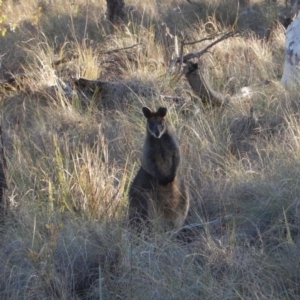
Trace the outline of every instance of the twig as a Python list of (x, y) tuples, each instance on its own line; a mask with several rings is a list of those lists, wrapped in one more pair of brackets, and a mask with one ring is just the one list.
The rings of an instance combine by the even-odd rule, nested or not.
[(220, 35), (219, 34), (215, 34), (213, 35), (208, 37), (195, 41), (189, 42), (185, 42), (184, 45), (191, 45), (205, 41), (210, 40), (212, 40), (216, 38), (216, 36)]
[(160, 97), (164, 100), (170, 101), (170, 100), (176, 103), (176, 104), (180, 104), (182, 105), (187, 102), (187, 99), (183, 97), (177, 96), (164, 95), (160, 95)]
[(102, 54), (110, 54), (121, 51), (130, 49), (135, 47), (139, 45), (141, 45), (141, 43), (136, 43), (138, 44), (134, 44), (134, 45), (122, 48), (115, 49), (107, 51), (101, 52), (99, 53)]
[(211, 225), (216, 225), (222, 222), (223, 221), (228, 220), (233, 218), (233, 215), (231, 214), (225, 216), (215, 220), (203, 223), (187, 225), (182, 227), (176, 231), (171, 234), (174, 236), (178, 236), (176, 235), (181, 234), (187, 232), (192, 232), (193, 230), (197, 230), (205, 227)]

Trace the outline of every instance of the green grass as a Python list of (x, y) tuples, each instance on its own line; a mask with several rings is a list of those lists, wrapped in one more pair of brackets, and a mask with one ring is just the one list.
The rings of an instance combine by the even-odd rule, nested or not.
[[(287, 93), (279, 83), (283, 68), (285, 34), (282, 27), (274, 22), (274, 6), (269, 7), (262, 1), (252, 1), (257, 14), (252, 27), (239, 19), (237, 1), (200, 1), (196, 6), (185, 1), (142, 2), (137, 0), (126, 3), (131, 6), (127, 26), (132, 35), (125, 35), (120, 27), (112, 34), (105, 18), (105, 1), (73, 1), (64, 3), (32, 0), (25, 3), (7, 0), (2, 2), (2, 14), (6, 16), (1, 26), (17, 25), (14, 31), (8, 30), (0, 39), (0, 55), (4, 54), (0, 71), (0, 79), (4, 80), (9, 73), (25, 75), (25, 80), (19, 79), (20, 88), (0, 89), (0, 111), (7, 164), (8, 189), (6, 193), (10, 208), (0, 234), (0, 299), (273, 299), (298, 299), (300, 294), (299, 253), (300, 241), (299, 236), (300, 208), (299, 195), (300, 127), (298, 93)], [(168, 107), (167, 121), (180, 142), (182, 154), (180, 174), (190, 189), (191, 207), (186, 223), (200, 223), (213, 220), (232, 214), (232, 218), (213, 226), (205, 227), (194, 235), (192, 243), (185, 245), (171, 238), (169, 233), (158, 233), (143, 239), (127, 231), (127, 196), (130, 183), (139, 167), (145, 132), (145, 122), (141, 109), (144, 104), (154, 109), (162, 105)], [(158, 35), (160, 22), (166, 22), (172, 33), (183, 31), (189, 41), (202, 39), (215, 30), (260, 28), (258, 34), (247, 32), (216, 45), (198, 61), (205, 76), (216, 90), (234, 96), (242, 87), (253, 85), (253, 92), (249, 98), (235, 97), (226, 108), (218, 109), (204, 107), (192, 97), (190, 87), (183, 77), (175, 83), (167, 72), (163, 46)], [(96, 93), (65, 95), (61, 89), (55, 90), (49, 88), (56, 80), (56, 76), (66, 81), (81, 77), (122, 82), (131, 87), (134, 92), (110, 98), (112, 110), (98, 109), (106, 98)], [(188, 99), (184, 107), (151, 94), (150, 89), (158, 94), (180, 96)], [(252, 106), (256, 128), (246, 133), (242, 129)], [(272, 24), (273, 30), (268, 41), (261, 39), (261, 29)], [(200, 50), (204, 43), (187, 46), (184, 53)], [(135, 47), (113, 53), (107, 51), (139, 44)], [(135, 84), (147, 92), (140, 94), (133, 88)], [(61, 65), (53, 66), (53, 61), (66, 58)], [(234, 132), (241, 132), (237, 140), (231, 136)], [(267, 79), (271, 81), (267, 86), (260, 83)], [(279, 1), (278, 10), (285, 3)]]

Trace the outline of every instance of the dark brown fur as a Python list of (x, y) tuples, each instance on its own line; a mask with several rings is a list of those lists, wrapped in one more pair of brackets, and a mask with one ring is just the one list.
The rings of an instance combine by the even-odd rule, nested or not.
[(189, 206), (189, 198), (183, 182), (179, 182), (176, 176), (180, 161), (180, 150), (178, 144), (173, 135), (169, 132), (164, 118), (167, 112), (166, 108), (160, 107), (156, 112), (152, 112), (149, 108), (143, 107), (143, 113), (147, 120), (147, 131), (141, 161), (142, 165), (133, 181), (129, 191), (129, 217), (130, 225), (139, 226), (150, 223), (156, 224), (170, 230), (180, 228), (185, 220)]

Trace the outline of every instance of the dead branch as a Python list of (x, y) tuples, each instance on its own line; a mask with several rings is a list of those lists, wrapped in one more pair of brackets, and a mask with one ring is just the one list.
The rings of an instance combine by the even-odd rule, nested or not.
[(217, 225), (221, 222), (225, 220), (229, 220), (233, 218), (233, 216), (234, 215), (230, 214), (228, 215), (227, 215), (218, 219), (216, 219), (212, 221), (207, 222), (198, 224), (185, 225), (175, 232), (175, 234), (177, 234), (181, 232), (186, 231), (195, 230), (203, 228), (206, 226)]
[(234, 215), (230, 214), (215, 220), (207, 222), (195, 224), (186, 225), (182, 227), (176, 231), (172, 233), (172, 236), (178, 239), (186, 242), (190, 242), (196, 237), (199, 232), (199, 230), (209, 227), (219, 225), (226, 221), (226, 222), (232, 219)]
[(160, 98), (166, 101), (172, 101), (180, 106), (183, 106), (187, 101), (187, 99), (183, 97), (176, 96), (166, 95), (160, 95)]
[[(170, 66), (169, 68), (172, 69), (175, 65), (175, 64), (180, 62), (187, 63), (190, 59), (194, 58), (198, 58), (201, 56), (211, 48), (218, 43), (235, 35), (236, 35), (236, 32), (234, 31), (229, 31), (224, 34), (219, 38), (207, 46), (203, 49), (199, 51), (193, 53), (189, 53), (181, 57), (177, 57), (171, 61)], [(187, 42), (183, 41), (182, 43), (182, 47), (186, 46), (184, 45), (189, 45), (204, 41), (205, 40), (209, 40), (215, 38), (213, 37), (209, 37), (198, 41), (191, 42)]]
[[(226, 96), (214, 90), (210, 85), (205, 79), (199, 69), (197, 63), (188, 62), (189, 60), (194, 58), (198, 58), (205, 53), (211, 48), (218, 43), (237, 34), (235, 31), (228, 31), (222, 35), (214, 41), (201, 50), (196, 52), (183, 55), (184, 45), (191, 45), (208, 40), (214, 39), (220, 34), (216, 34), (197, 41), (190, 42), (186, 42), (184, 38), (182, 38), (180, 55), (171, 61), (169, 66), (169, 70), (173, 69), (178, 62), (179, 66), (174, 74), (174, 80), (177, 81), (184, 75), (188, 81), (195, 95), (199, 97), (204, 104), (210, 103), (211, 105), (219, 107), (223, 105), (228, 100)], [(184, 65), (183, 71), (181, 71), (183, 63)]]
[(185, 45), (183, 46), (189, 45), (193, 45), (197, 43), (200, 43), (206, 41), (215, 39), (218, 35), (219, 37), (219, 34), (216, 34), (212, 35), (208, 37), (198, 40), (190, 42), (186, 42), (182, 43)]

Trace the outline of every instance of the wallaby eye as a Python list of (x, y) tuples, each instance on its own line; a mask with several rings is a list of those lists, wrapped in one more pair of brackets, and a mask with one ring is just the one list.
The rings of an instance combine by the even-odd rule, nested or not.
[(164, 127), (164, 121), (161, 121), (159, 125), (158, 126), (159, 130), (162, 130)]

